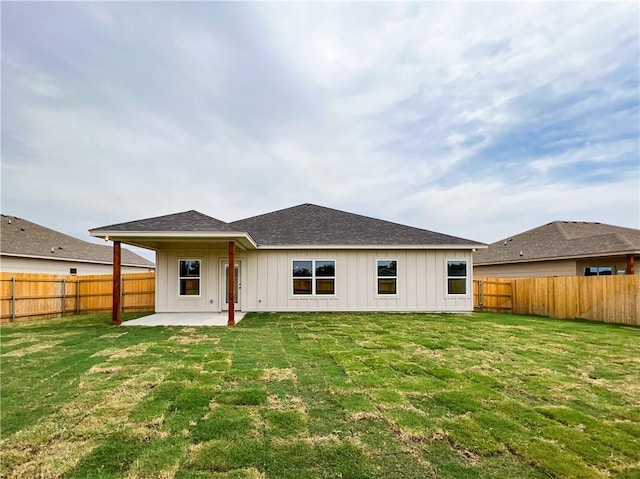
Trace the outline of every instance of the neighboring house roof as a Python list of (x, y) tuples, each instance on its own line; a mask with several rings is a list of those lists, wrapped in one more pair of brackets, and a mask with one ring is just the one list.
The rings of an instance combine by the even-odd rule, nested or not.
[(216, 219), (195, 211), (189, 211), (181, 213), (103, 227), (91, 230), (91, 234), (95, 236), (118, 235), (118, 233), (131, 233), (121, 238), (139, 233), (140, 238), (153, 231), (170, 233), (181, 231), (188, 236), (189, 232), (218, 234), (227, 232), (235, 234), (242, 232), (258, 246), (273, 247), (296, 246), (406, 246), (463, 247), (467, 248), (484, 247), (482, 243), (360, 215), (311, 204), (302, 204), (293, 207), (228, 223)]
[(544, 225), (498, 241), (489, 245), (488, 249), (478, 251), (475, 255), (474, 261), (475, 265), (484, 265), (572, 258), (587, 257), (610, 256), (625, 254), (640, 254), (640, 230), (593, 222), (555, 221)]
[[(113, 250), (111, 246), (93, 244), (14, 216), (1, 215), (0, 230), (0, 251), (1, 255), (57, 260), (112, 264), (113, 260)], [(155, 267), (154, 263), (126, 249), (122, 249), (122, 264), (128, 266)]]

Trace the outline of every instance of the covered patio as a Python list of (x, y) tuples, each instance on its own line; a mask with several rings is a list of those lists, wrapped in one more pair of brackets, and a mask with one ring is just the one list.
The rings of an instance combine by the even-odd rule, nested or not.
[[(222, 313), (200, 312), (177, 312), (175, 313), (156, 313), (121, 323), (122, 326), (216, 326), (228, 326), (228, 316), (227, 312)], [(236, 310), (235, 315), (235, 324), (241, 321), (245, 313)]]
[[(257, 245), (249, 233), (236, 230), (228, 224), (194, 211), (119, 224), (91, 230), (91, 236), (113, 241), (113, 297), (111, 325), (121, 325), (121, 243), (127, 244), (155, 251), (157, 260), (156, 309), (162, 313), (128, 322), (127, 325), (233, 325), (238, 321), (236, 313), (240, 308), (240, 261), (235, 254), (257, 249)], [(171, 254), (180, 254), (180, 258), (167, 259)], [(172, 275), (178, 279), (174, 282), (167, 279)], [(189, 269), (188, 264), (195, 264), (194, 269)]]

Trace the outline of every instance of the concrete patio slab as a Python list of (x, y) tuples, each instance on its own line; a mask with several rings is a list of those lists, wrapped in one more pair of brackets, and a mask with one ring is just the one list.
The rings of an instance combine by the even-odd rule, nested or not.
[[(196, 313), (157, 313), (132, 320), (123, 322), (121, 326), (227, 326), (228, 318), (227, 313), (198, 312)], [(241, 321), (245, 313), (236, 310), (235, 315), (235, 320), (236, 324)]]

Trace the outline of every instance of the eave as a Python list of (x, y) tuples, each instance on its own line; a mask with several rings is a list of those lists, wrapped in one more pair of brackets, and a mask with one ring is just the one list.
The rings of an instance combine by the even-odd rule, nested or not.
[(403, 244), (319, 244), (297, 245), (259, 245), (257, 249), (262, 250), (354, 250), (379, 250), (383, 249), (396, 250), (469, 250), (486, 249), (489, 245), (481, 244), (459, 245)]
[(164, 232), (152, 231), (142, 231), (90, 230), (91, 236), (113, 241), (119, 241), (126, 244), (152, 250), (157, 250), (172, 244), (205, 244), (217, 243), (221, 244), (230, 241), (234, 241), (241, 250), (248, 250), (257, 249), (258, 246), (249, 233), (245, 232), (213, 231), (168, 231)]

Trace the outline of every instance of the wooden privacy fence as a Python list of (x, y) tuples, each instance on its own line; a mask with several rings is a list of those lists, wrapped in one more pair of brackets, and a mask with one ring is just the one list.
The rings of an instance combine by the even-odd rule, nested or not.
[[(112, 310), (112, 275), (68, 276), (47, 275), (3, 272), (0, 276), (0, 322), (4, 323), (37, 319), (57, 317), (73, 314), (107, 312)], [(122, 275), (121, 302), (123, 312), (153, 311), (155, 306), (155, 273), (134, 273)]]
[(512, 284), (512, 280), (508, 280), (493, 278), (483, 278), (481, 279), (474, 279), (474, 308), (484, 310), (503, 312), (512, 312), (512, 299), (513, 295)]
[(579, 318), (612, 323), (640, 325), (640, 275), (621, 275), (617, 276), (519, 278), (515, 279), (479, 278), (474, 279), (474, 306), (480, 310), (506, 311), (518, 314), (531, 314), (563, 319)]

